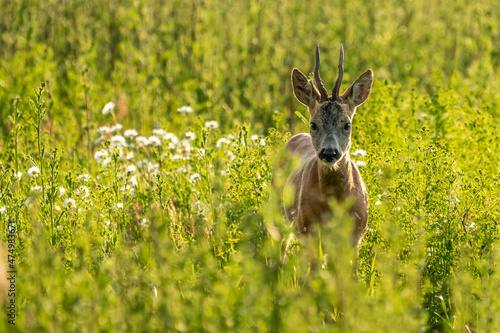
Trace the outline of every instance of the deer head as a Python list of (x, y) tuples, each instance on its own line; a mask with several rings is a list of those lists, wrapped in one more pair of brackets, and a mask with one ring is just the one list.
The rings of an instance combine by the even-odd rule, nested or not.
[(339, 68), (338, 76), (330, 98), (320, 78), (319, 71), (320, 58), (318, 42), (316, 48), (316, 62), (314, 76), (318, 90), (302, 72), (295, 68), (292, 72), (292, 85), (294, 93), (298, 101), (307, 107), (311, 116), (310, 131), (313, 145), (319, 159), (327, 166), (334, 166), (348, 154), (351, 144), (351, 122), (357, 107), (365, 102), (371, 91), (373, 79), (373, 73), (371, 69), (366, 70), (340, 97), (339, 92), (343, 74), (343, 62), (344, 54), (342, 44), (340, 49)]

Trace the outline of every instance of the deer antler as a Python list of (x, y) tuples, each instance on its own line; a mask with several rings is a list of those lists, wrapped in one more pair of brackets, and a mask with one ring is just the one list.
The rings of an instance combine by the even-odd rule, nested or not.
[(343, 45), (341, 43), (339, 62), (339, 66), (338, 64), (339, 71), (337, 79), (334, 87), (332, 91), (332, 96), (331, 98), (336, 101), (341, 101), (339, 94), (339, 92), (343, 76), (343, 71), (344, 71), (343, 67), (344, 53), (343, 49)]
[(316, 63), (314, 73), (314, 78), (318, 87), (319, 91), (321, 95), (321, 102), (326, 101), (328, 98), (328, 94), (321, 80), (319, 73), (320, 58), (319, 47), (319, 42), (317, 42), (316, 47)]

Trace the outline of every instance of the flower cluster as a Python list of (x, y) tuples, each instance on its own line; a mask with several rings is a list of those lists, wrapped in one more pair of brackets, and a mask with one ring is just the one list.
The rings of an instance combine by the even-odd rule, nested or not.
[[(365, 157), (367, 154), (367, 152), (366, 151), (362, 149), (359, 149), (352, 153), (352, 156), (357, 158), (361, 157)], [(355, 161), (355, 163), (358, 167), (362, 168), (366, 167), (366, 162), (359, 160), (357, 161)]]
[[(126, 211), (134, 209), (130, 204), (130, 197), (138, 195), (139, 191), (149, 187), (158, 175), (162, 174), (169, 180), (179, 177), (186, 180), (186, 186), (193, 187), (193, 193), (199, 192), (210, 183), (212, 177), (223, 177), (224, 181), (230, 181), (232, 165), (236, 158), (235, 153), (240, 145), (249, 145), (255, 148), (266, 145), (265, 139), (259, 135), (252, 135), (248, 141), (240, 138), (237, 142), (232, 134), (212, 138), (220, 132), (211, 130), (219, 128), (219, 122), (213, 120), (205, 122), (200, 135), (191, 130), (180, 134), (175, 134), (158, 127), (145, 135), (134, 128), (125, 129), (121, 124), (99, 127), (94, 134), (98, 137), (94, 142), (97, 146), (92, 156), (101, 169), (95, 174), (82, 172), (74, 176), (66, 176), (67, 184), (63, 187), (58, 185), (52, 189), (47, 185), (41, 187), (41, 169), (37, 166), (33, 165), (24, 172), (13, 173), (13, 179), (21, 181), (23, 173), (28, 176), (30, 190), (24, 202), (26, 207), (34, 206), (39, 200), (52, 201), (51, 206), (58, 215), (57, 222), (63, 216), (70, 218), (85, 215), (92, 206), (101, 207), (99, 200), (107, 198), (106, 191), (113, 195), (110, 214), (121, 215)], [(119, 224), (110, 216), (100, 213), (104, 220), (104, 228), (111, 230)], [(192, 198), (198, 215), (203, 215), (206, 206), (197, 198)], [(69, 224), (56, 222), (55, 229), (59, 232), (70, 232)], [(140, 214), (136, 225), (141, 228), (147, 228), (150, 222)], [(102, 110), (103, 115), (112, 113), (115, 107), (114, 102), (108, 102)], [(187, 105), (178, 109), (179, 113), (190, 113), (194, 110)], [(9, 214), (9, 205), (0, 207), (0, 214)], [(214, 156), (222, 157), (222, 163), (212, 163)], [(256, 178), (261, 179), (260, 173), (256, 172)], [(96, 170), (92, 166), (88, 170)], [(47, 179), (47, 174), (42, 178)]]

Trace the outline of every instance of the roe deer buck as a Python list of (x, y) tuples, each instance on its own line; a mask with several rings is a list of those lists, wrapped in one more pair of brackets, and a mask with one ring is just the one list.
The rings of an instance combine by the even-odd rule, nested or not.
[(341, 202), (350, 197), (354, 202), (348, 214), (354, 220), (353, 245), (359, 244), (366, 230), (368, 213), (368, 199), (366, 190), (360, 174), (355, 163), (350, 159), (349, 152), (351, 145), (351, 122), (357, 107), (366, 101), (370, 93), (373, 80), (373, 73), (371, 69), (366, 70), (340, 97), (339, 91), (343, 75), (343, 48), (341, 44), (338, 76), (330, 98), (319, 76), (320, 55), (318, 42), (316, 48), (316, 63), (314, 73), (317, 89), (307, 77), (297, 69), (293, 69), (291, 77), (294, 94), (298, 101), (307, 107), (311, 116), (310, 133), (303, 133), (295, 135), (287, 142), (286, 147), (291, 153), (299, 156), (302, 163), (300, 169), (289, 176), (285, 189), (291, 185), (295, 186), (295, 195), (293, 204), (285, 209), (285, 215), (288, 220), (296, 221), (299, 233), (310, 233), (314, 223), (326, 221), (332, 213), (327, 201), (333, 198)]

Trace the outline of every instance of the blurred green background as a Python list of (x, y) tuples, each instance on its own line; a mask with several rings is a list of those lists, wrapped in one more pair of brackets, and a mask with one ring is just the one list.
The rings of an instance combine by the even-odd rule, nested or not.
[(272, 125), (272, 113), (277, 110), (286, 114), (290, 128), (295, 122), (292, 111), (298, 107), (290, 90), (290, 73), (293, 66), (311, 74), (314, 64), (314, 44), (319, 41), (323, 57), (321, 72), (326, 85), (330, 90), (336, 77), (339, 46), (342, 42), (346, 50), (344, 88), (367, 68), (372, 68), (379, 83), (385, 80), (425, 92), (437, 86), (450, 84), (453, 76), (455, 86), (465, 86), (471, 98), (480, 90), (498, 88), (497, 75), (500, 59), (499, 3), (495, 1), (332, 1), (328, 2), (314, 1), (78, 1), (64, 1), (2, 1), (0, 52), (0, 104), (3, 134), (7, 129), (6, 119), (11, 97), (28, 94), (42, 80), (48, 82), (52, 117), (56, 124), (75, 129), (81, 124), (84, 105), (84, 89), (88, 86), (91, 110), (98, 111), (109, 100), (117, 100), (121, 94), (127, 103), (130, 123), (145, 127), (164, 119), (174, 122), (172, 115), (180, 105), (190, 104), (203, 117), (211, 117), (230, 127), (234, 122), (254, 124), (260, 132)]
[[(0, 205), (3, 242), (8, 220), (15, 220), (18, 228), (17, 261), (19, 265), (17, 326), (0, 321), (0, 331), (101, 332), (116, 331), (223, 332), (227, 331), (290, 332), (500, 332), (499, 212), (500, 200), (500, 85), (498, 81), (500, 58), (500, 2), (495, 0), (475, 1), (213, 1), (0, 1)], [(370, 98), (358, 111), (353, 123), (353, 148), (368, 151), (361, 171), (370, 199), (369, 229), (359, 250), (359, 258), (347, 242), (350, 225), (343, 206), (335, 206), (336, 215), (316, 237), (294, 239), (294, 227), (283, 221), (271, 180), (280, 184), (287, 172), (273, 171), (274, 161), (290, 134), (309, 131), (295, 112), (308, 116), (291, 91), (290, 74), (293, 67), (312, 75), (316, 40), (322, 49), (321, 76), (329, 91), (336, 77), (340, 43), (345, 49), (343, 92), (367, 67), (374, 70), (375, 80)], [(187, 159), (173, 159), (177, 151), (167, 145), (137, 149), (129, 162), (116, 158), (108, 169), (93, 160), (95, 151), (110, 148), (108, 141), (96, 142), (99, 127), (119, 123), (148, 137), (153, 129), (164, 128), (180, 137), (193, 130), (192, 153)], [(120, 190), (130, 181), (129, 163), (138, 166), (136, 192)], [(68, 192), (63, 196), (46, 197), (33, 187), (43, 185), (44, 179), (48, 192), (63, 186)], [(39, 178), (29, 177), (25, 172), (35, 164), (42, 169)], [(105, 104), (111, 101), (116, 104), (113, 116), (101, 114)], [(78, 210), (63, 207), (64, 198), (75, 197)], [(76, 197), (81, 185), (90, 188), (88, 198)], [(207, 129), (203, 123), (216, 119), (219, 129)], [(138, 165), (158, 162), (155, 173)], [(194, 112), (182, 115), (176, 109), (189, 105)], [(217, 143), (222, 137), (231, 142), (221, 149)], [(76, 176), (90, 174), (88, 183)], [(196, 172), (202, 180), (189, 181)], [(55, 204), (63, 208), (54, 216)], [(36, 117), (45, 108), (43, 120)], [(23, 172), (20, 181), (13, 174)]]

